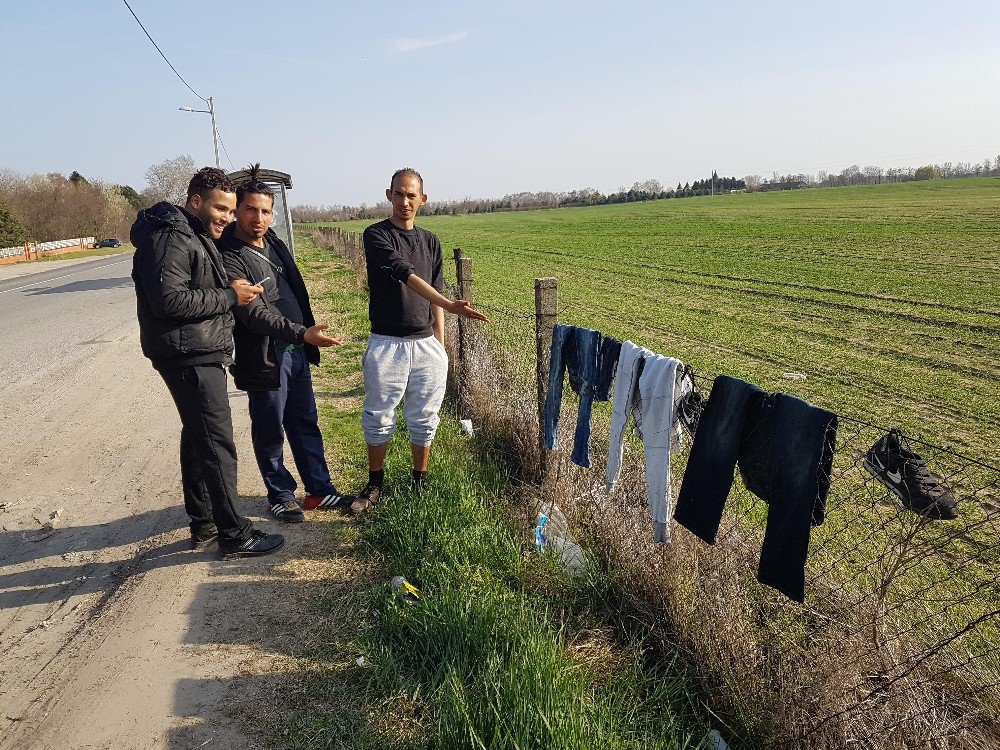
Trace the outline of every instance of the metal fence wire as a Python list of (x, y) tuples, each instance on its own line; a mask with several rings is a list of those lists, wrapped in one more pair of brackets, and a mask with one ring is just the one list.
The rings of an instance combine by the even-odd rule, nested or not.
[[(670, 544), (653, 543), (653, 524), (647, 504), (642, 443), (633, 426), (627, 431), (621, 475), (610, 496), (605, 490), (604, 473), (610, 436), (610, 403), (596, 402), (592, 413), (591, 470), (569, 462), (578, 397), (565, 387), (557, 451), (540, 448), (535, 311), (512, 309), (490, 300), (475, 302), (490, 318), (489, 326), (449, 324), (453, 379), (460, 414), (508, 446), (519, 478), (542, 513), (558, 507), (576, 540), (624, 586), (648, 630), (648, 641), (666, 653), (680, 653), (733, 735), (744, 739), (772, 737), (771, 746), (822, 748), (1000, 748), (1000, 532), (1000, 468), (904, 435), (904, 447), (920, 454), (959, 500), (956, 520), (932, 520), (908, 509), (862, 466), (867, 451), (888, 429), (840, 414), (824, 523), (812, 528), (807, 559), (805, 603), (800, 604), (758, 582), (756, 575), (768, 507), (746, 488), (737, 472), (715, 544), (710, 546), (675, 524)], [(363, 253), (356, 240), (339, 231), (320, 239), (363, 271)], [(688, 457), (685, 450), (671, 458), (674, 496), (680, 486)], [(560, 309), (565, 324), (584, 317), (586, 309)], [(702, 374), (697, 382), (709, 399), (713, 378)]]

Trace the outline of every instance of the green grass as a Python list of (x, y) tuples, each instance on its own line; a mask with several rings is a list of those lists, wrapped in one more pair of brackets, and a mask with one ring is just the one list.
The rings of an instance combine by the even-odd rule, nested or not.
[[(982, 178), (879, 186), (696, 198), (587, 208), (420, 219), (420, 225), (438, 234), (444, 248), (461, 247), (475, 262), (475, 300), (487, 306), (533, 311), (533, 278), (551, 276), (558, 278), (561, 321), (591, 326), (688, 361), (702, 372), (734, 374), (773, 390), (792, 393), (839, 413), (902, 427), (910, 433), (995, 463), (1000, 435), (1000, 266), (995, 232), (1000, 220), (1000, 178)], [(492, 310), (495, 330), (510, 324), (502, 310)], [(805, 381), (783, 379), (783, 372), (806, 373)], [(368, 221), (338, 224), (358, 232)]]
[[(570, 577), (553, 556), (537, 554), (530, 545), (530, 520), (516, 521), (507, 471), (484, 438), (461, 435), (454, 415), (445, 412), (431, 461), (432, 487), (419, 497), (408, 493), (409, 457), (403, 424), (387, 462), (387, 496), (368, 521), (340, 527), (341, 543), (356, 541), (368, 566), (376, 568), (376, 583), (329, 596), (314, 605), (317, 617), (337, 623), (300, 658), (307, 667), (298, 692), (305, 707), (281, 720), (280, 742), (293, 748), (673, 748), (697, 747), (707, 728), (707, 715), (693, 686), (672, 662), (646, 653), (629, 629), (623, 591), (595, 570), (583, 577)], [(337, 482), (354, 487), (364, 474), (363, 443), (357, 407), (357, 364), (362, 344), (355, 341), (328, 355), (315, 378), (327, 451), (338, 457)], [(301, 237), (297, 239), (298, 262), (309, 284), (317, 317), (354, 336), (367, 319), (366, 299), (351, 283), (351, 272)], [(406, 606), (387, 583), (399, 573), (423, 590), (420, 604)]]

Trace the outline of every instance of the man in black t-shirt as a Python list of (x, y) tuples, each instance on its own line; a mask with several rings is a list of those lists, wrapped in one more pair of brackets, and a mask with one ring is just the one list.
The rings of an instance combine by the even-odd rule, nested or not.
[(368, 227), (363, 234), (370, 297), (369, 308), (371, 331), (368, 347), (362, 359), (365, 388), (362, 424), (368, 449), (369, 481), (351, 508), (359, 513), (375, 505), (381, 494), (385, 456), (395, 428), (397, 408), (403, 401), (413, 460), (413, 488), (419, 490), (424, 486), (432, 441), (439, 422), (438, 414), (445, 392), (448, 360), (444, 344), (444, 311), (486, 322), (487, 318), (463, 300), (450, 301), (439, 292), (443, 284), (441, 247), (437, 236), (413, 224), (420, 206), (427, 201), (420, 174), (408, 167), (394, 172), (385, 195), (393, 207), (390, 218)]

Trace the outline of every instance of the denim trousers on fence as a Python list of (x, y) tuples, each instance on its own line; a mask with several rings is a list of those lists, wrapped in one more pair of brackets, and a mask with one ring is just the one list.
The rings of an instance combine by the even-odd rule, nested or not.
[(804, 571), (811, 525), (822, 523), (829, 486), (837, 424), (835, 414), (785, 394), (769, 395), (758, 387), (729, 376), (716, 377), (708, 401), (701, 417), (678, 498), (674, 519), (710, 544), (714, 543), (738, 462), (746, 488), (768, 503), (768, 514), (757, 579), (801, 603), (804, 599)]
[(602, 335), (596, 330), (556, 324), (553, 331), (548, 385), (543, 413), (546, 448), (556, 449), (559, 415), (563, 392), (563, 378), (568, 371), (571, 389), (579, 395), (579, 406), (571, 461), (584, 468), (590, 468), (589, 445), (591, 429), (590, 425), (593, 402), (595, 397), (595, 383), (598, 372), (598, 354)]
[(612, 385), (615, 379), (616, 372), (622, 346), (622, 342), (610, 336), (604, 336), (600, 345), (598, 357), (598, 367), (595, 385), (595, 401), (610, 401)]

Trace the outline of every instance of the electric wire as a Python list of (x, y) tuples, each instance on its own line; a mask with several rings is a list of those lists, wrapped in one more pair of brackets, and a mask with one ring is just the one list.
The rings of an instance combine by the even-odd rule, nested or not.
[(235, 171), (237, 169), (227, 150), (223, 139), (220, 130), (216, 126), (216, 133), (218, 137), (220, 144), (231, 167)]
[(209, 100), (202, 96), (185, 80), (159, 47), (129, 4), (127, 0), (123, 0), (123, 2), (131, 14), (152, 44), (160, 55), (183, 84), (197, 97), (207, 104)]

